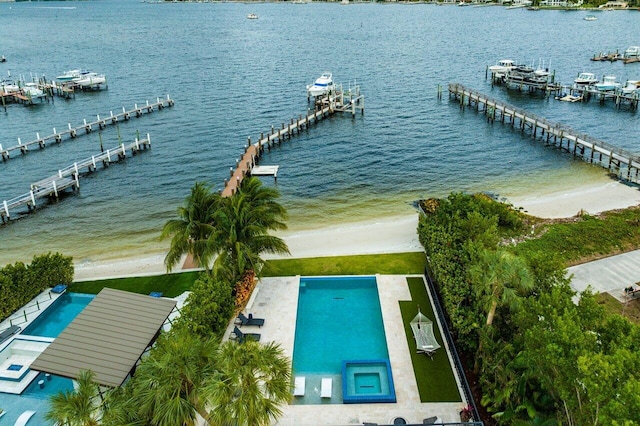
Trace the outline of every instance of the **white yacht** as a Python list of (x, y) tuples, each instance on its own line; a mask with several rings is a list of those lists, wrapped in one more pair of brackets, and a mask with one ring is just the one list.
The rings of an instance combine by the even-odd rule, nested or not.
[(640, 57), (640, 46), (631, 46), (625, 50), (624, 54), (624, 58), (636, 58)]
[(314, 85), (307, 85), (307, 91), (310, 96), (316, 97), (324, 95), (331, 91), (333, 88), (332, 72), (323, 72), (321, 76), (315, 80)]
[(588, 72), (581, 72), (578, 76), (574, 81), (575, 85), (587, 86), (592, 85), (599, 82), (599, 80), (595, 75), (595, 74)]
[(620, 87), (621, 83), (616, 82), (616, 77), (611, 75), (607, 76), (603, 76), (603, 81), (595, 84), (594, 85), (595, 88), (600, 91), (612, 91)]
[(508, 59), (504, 59), (498, 61), (496, 65), (489, 66), (489, 70), (494, 76), (499, 77), (504, 76), (507, 72), (514, 68), (516, 65), (515, 61)]
[(625, 85), (621, 89), (622, 93), (626, 95), (631, 95), (636, 94), (640, 95), (640, 80), (628, 80)]
[(106, 76), (102, 74), (98, 74), (94, 72), (89, 72), (76, 79), (71, 80), (82, 87), (88, 87), (95, 86), (101, 84), (106, 84)]
[(89, 71), (85, 70), (78, 69), (74, 69), (74, 70), (65, 71), (62, 75), (56, 77), (56, 79), (60, 82), (66, 82), (75, 80), (89, 73)]

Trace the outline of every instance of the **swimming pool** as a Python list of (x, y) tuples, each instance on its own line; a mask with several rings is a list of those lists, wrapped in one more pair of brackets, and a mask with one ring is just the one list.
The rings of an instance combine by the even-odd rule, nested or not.
[[(306, 392), (304, 398), (296, 398), (295, 403), (309, 404), (318, 403), (342, 403), (342, 364), (344, 360), (384, 360), (389, 358), (376, 279), (375, 277), (301, 277), (300, 282), (293, 357), (293, 375), (306, 377)], [(322, 376), (333, 378), (332, 398), (320, 398), (319, 389)]]
[(21, 335), (28, 335), (54, 338), (58, 336), (68, 325), (95, 297), (95, 295), (78, 293), (65, 293), (52, 303), (47, 309), (22, 331)]

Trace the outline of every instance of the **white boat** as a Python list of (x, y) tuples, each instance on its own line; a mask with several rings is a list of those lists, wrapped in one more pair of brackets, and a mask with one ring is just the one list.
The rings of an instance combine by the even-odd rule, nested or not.
[(614, 76), (608, 75), (610, 76), (605, 76), (603, 77), (603, 81), (595, 84), (594, 85), (595, 88), (600, 91), (612, 91), (620, 87), (621, 85), (620, 83), (616, 82), (616, 77)]
[(253, 13), (252, 13), (248, 15), (247, 14), (247, 19), (258, 19), (258, 15), (257, 15)]
[(588, 72), (581, 72), (578, 76), (573, 82), (577, 85), (588, 85), (586, 86), (592, 85), (599, 82), (599, 80), (595, 75), (595, 74)]
[(515, 61), (508, 59), (504, 59), (499, 61), (498, 61), (496, 65), (489, 66), (489, 71), (498, 77), (502, 76), (512, 69), (516, 66)]
[(77, 84), (82, 87), (89, 87), (107, 83), (106, 82), (106, 76), (102, 74), (98, 74), (93, 72), (89, 72), (76, 79), (72, 80), (75, 84)]
[(460, 1), (458, 4), (458, 6), (462, 7), (466, 6), (470, 6), (468, 5), (470, 4), (464, 1)]
[(624, 58), (636, 58), (640, 57), (640, 46), (630, 46), (630, 47), (626, 49), (623, 55)]
[(586, 15), (583, 19), (587, 21), (593, 21), (597, 20), (597, 17), (594, 15)]
[(324, 95), (331, 91), (333, 88), (332, 72), (323, 72), (321, 76), (315, 80), (314, 85), (307, 85), (307, 91), (310, 96), (316, 97)]
[(42, 98), (46, 96), (44, 92), (44, 91), (39, 88), (38, 87), (36, 83), (30, 82), (28, 83), (27, 83), (22, 87), (22, 91), (24, 95), (31, 98), (32, 99)]
[(621, 89), (621, 90), (623, 94), (628, 95), (636, 94), (640, 95), (640, 80), (628, 80), (625, 85)]
[(74, 70), (65, 71), (62, 75), (56, 77), (56, 81), (57, 80), (61, 82), (66, 82), (75, 80), (89, 73), (89, 71), (85, 70), (76, 69)]
[(17, 93), (20, 91), (20, 87), (14, 82), (10, 80), (0, 80), (0, 90), (5, 93)]

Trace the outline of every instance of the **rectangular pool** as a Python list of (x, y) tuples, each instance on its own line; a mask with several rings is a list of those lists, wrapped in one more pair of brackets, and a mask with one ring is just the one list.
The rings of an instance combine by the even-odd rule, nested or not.
[(28, 335), (54, 338), (58, 336), (67, 326), (95, 297), (95, 295), (78, 293), (65, 293), (52, 303), (47, 309), (22, 331), (21, 335)]
[[(301, 277), (300, 281), (293, 358), (293, 370), (295, 376), (305, 376), (307, 383), (307, 390), (303, 398), (296, 398), (295, 403), (309, 404), (332, 403), (342, 403), (342, 365), (344, 360), (388, 360), (388, 353), (376, 277)], [(319, 385), (323, 377), (333, 378), (333, 396), (329, 399), (319, 397)]]

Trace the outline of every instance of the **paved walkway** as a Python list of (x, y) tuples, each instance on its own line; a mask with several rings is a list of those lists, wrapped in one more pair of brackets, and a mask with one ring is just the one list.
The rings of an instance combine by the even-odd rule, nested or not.
[[(277, 426), (352, 425), (373, 422), (380, 424), (391, 424), (394, 417), (403, 417), (410, 423), (421, 423), (424, 418), (437, 415), (445, 422), (459, 421), (459, 411), (466, 405), (462, 402), (440, 403), (421, 403), (410, 357), (410, 349), (403, 327), (403, 322), (398, 301), (411, 299), (405, 276), (377, 275), (378, 287), (387, 343), (396, 392), (397, 404), (354, 404), (288, 405), (284, 407), (284, 416), (277, 422)], [(262, 342), (274, 341), (280, 343), (286, 355), (292, 358), (294, 341), (298, 301), (299, 277), (282, 277), (280, 278), (263, 278), (257, 288), (259, 290), (248, 309), (254, 316), (267, 320), (261, 328), (246, 327), (246, 332), (260, 332)], [(232, 325), (225, 335), (227, 339), (232, 329)]]
[(573, 274), (571, 285), (574, 290), (579, 291), (584, 291), (589, 285), (595, 293), (607, 292), (620, 301), (625, 303), (625, 297), (624, 288), (631, 286), (638, 287), (636, 284), (640, 282), (640, 250), (634, 251), (586, 263), (568, 268), (569, 275)]

